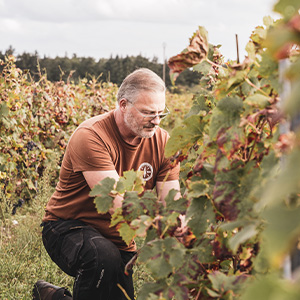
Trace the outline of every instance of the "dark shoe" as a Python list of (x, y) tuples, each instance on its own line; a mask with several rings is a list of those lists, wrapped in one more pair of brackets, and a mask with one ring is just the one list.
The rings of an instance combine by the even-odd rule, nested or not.
[(55, 286), (45, 281), (41, 280), (40, 280), (35, 283), (33, 290), (33, 300), (71, 300), (72, 296), (70, 292), (65, 288)]

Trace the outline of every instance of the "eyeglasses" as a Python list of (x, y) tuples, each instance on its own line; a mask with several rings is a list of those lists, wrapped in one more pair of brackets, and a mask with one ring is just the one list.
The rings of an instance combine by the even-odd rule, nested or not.
[(157, 117), (161, 120), (162, 119), (166, 117), (166, 116), (170, 114), (170, 112), (168, 108), (166, 106), (165, 109), (166, 111), (162, 113), (154, 114), (147, 114), (143, 113), (138, 109), (137, 109), (133, 103), (128, 100), (126, 101), (128, 102), (135, 108), (137, 112), (141, 114), (143, 116), (144, 120), (149, 121), (151, 121)]

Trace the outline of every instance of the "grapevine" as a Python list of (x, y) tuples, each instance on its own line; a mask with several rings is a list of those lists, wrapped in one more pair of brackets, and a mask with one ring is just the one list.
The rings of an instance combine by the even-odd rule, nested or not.
[(5, 61), (0, 61), (2, 68), (2, 73), (0, 77), (0, 129), (2, 133), (0, 139), (0, 186), (9, 202), (14, 202), (18, 199), (13, 211), (23, 203), (35, 196), (37, 187), (36, 182), (42, 175), (45, 168), (51, 160), (61, 159), (70, 136), (77, 126), (88, 117), (108, 111), (115, 106), (115, 93), (118, 87), (110, 83), (99, 82), (94, 78), (88, 80), (84, 79), (76, 85), (71, 82), (57, 82), (53, 83), (47, 80), (46, 75), (42, 76), (38, 82), (33, 81), (30, 76), (19, 69), (15, 65), (15, 56), (8, 56)]
[[(150, 190), (139, 197), (141, 185), (139, 175), (131, 171), (125, 174), (122, 180), (136, 183), (124, 190), (124, 183), (117, 185), (112, 181), (110, 186), (114, 194), (124, 195), (124, 206), (113, 215), (113, 225), (117, 225), (124, 240), (128, 242), (137, 235), (146, 239), (136, 260), (146, 265), (155, 281), (144, 285), (138, 296), (139, 300), (185, 299), (273, 299), (271, 295), (280, 295), (278, 299), (299, 299), (300, 291), (297, 276), (294, 281), (282, 280), (282, 265), (297, 243), (300, 232), (299, 213), (299, 135), (296, 130), (283, 134), (280, 129), (283, 124), (299, 113), (299, 48), (300, 42), (299, 11), (300, 5), (298, 1), (280, 0), (273, 9), (282, 14), (282, 19), (275, 21), (268, 17), (264, 17), (264, 25), (255, 28), (246, 47), (248, 54), (243, 63), (225, 62), (219, 48), (209, 44), (207, 31), (202, 26), (194, 33), (186, 50), (169, 60), (173, 82), (182, 70), (192, 67), (194, 71), (203, 74), (199, 84), (201, 91), (194, 95), (192, 108), (180, 125), (174, 128), (166, 148), (166, 155), (173, 157), (174, 163), (181, 162), (181, 199), (174, 200), (175, 191), (170, 192), (163, 207), (159, 204), (156, 194)], [(286, 75), (293, 84), (293, 88), (282, 110), (280, 95), (281, 87), (278, 68), (278, 59), (288, 59), (291, 65)], [(93, 193), (98, 212), (106, 212), (112, 204), (113, 197), (107, 198), (104, 207), (103, 198), (108, 185), (104, 182), (99, 184)], [(189, 230), (179, 237), (176, 229), (180, 227), (180, 214), (186, 215)], [(283, 156), (286, 162), (282, 167)]]

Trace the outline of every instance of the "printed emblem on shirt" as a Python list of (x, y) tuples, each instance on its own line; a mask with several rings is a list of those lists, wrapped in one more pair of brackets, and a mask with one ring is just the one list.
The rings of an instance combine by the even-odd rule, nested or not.
[(150, 180), (152, 178), (153, 174), (153, 168), (150, 163), (145, 162), (141, 164), (138, 169), (139, 171), (143, 171), (144, 172), (143, 175), (143, 179), (146, 181)]

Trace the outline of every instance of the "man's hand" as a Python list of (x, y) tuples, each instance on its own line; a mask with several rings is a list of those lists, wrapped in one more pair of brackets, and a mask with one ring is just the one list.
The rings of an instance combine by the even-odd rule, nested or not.
[(175, 196), (174, 200), (178, 200), (181, 197), (180, 192), (180, 185), (178, 180), (174, 180), (170, 181), (157, 181), (156, 186), (157, 195), (159, 196), (159, 200), (165, 205), (165, 198), (168, 194), (170, 190), (174, 189), (178, 191), (177, 195)]
[(192, 246), (196, 239), (195, 235), (191, 232), (190, 228), (187, 226), (187, 222), (185, 217), (184, 215), (180, 215), (179, 217), (181, 221), (181, 226), (177, 228), (174, 234), (174, 235), (178, 240), (181, 243), (187, 248), (193, 247)]

